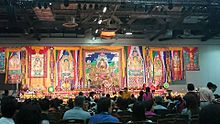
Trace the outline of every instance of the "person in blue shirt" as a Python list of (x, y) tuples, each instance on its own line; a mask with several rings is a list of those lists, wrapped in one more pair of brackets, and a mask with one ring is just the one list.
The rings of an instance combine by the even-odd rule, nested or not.
[(97, 104), (97, 114), (96, 114), (90, 118), (89, 123), (90, 124), (94, 124), (106, 122), (119, 122), (119, 119), (111, 115), (112, 109), (111, 100), (105, 97), (104, 97), (100, 98), (100, 99)]

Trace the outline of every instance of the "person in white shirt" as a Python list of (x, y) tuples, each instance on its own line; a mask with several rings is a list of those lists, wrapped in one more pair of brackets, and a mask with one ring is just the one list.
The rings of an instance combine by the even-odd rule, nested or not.
[(13, 117), (16, 110), (16, 103), (17, 103), (15, 98), (11, 96), (7, 96), (3, 97), (3, 98), (1, 102), (1, 109), (2, 117), (0, 119), (0, 124), (15, 124), (14, 120), (11, 118)]
[(213, 94), (215, 91), (217, 87), (216, 85), (210, 82), (209, 83), (208, 81), (207, 86), (208, 87), (200, 88), (199, 92), (200, 98), (200, 107), (202, 108), (213, 102), (215, 99), (214, 94)]

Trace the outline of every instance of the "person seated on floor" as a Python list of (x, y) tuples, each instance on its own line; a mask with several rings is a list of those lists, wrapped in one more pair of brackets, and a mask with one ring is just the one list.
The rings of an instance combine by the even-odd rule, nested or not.
[(220, 104), (210, 104), (208, 105), (203, 108), (202, 109), (199, 114), (199, 124), (219, 124), (220, 122), (220, 113), (219, 115), (220, 109)]
[(146, 91), (143, 95), (143, 101), (152, 101), (153, 99), (153, 95), (150, 91), (150, 87), (146, 87)]
[(40, 107), (38, 105), (34, 104), (24, 104), (20, 109), (18, 113), (16, 115), (15, 120), (15, 124), (40, 124), (41, 122), (41, 116), (40, 112), (41, 114)]
[(155, 116), (156, 115), (153, 111), (153, 103), (154, 105), (153, 101), (144, 101), (145, 107), (146, 108), (145, 112), (145, 116)]
[(90, 118), (91, 117), (90, 113), (83, 110), (83, 107), (85, 103), (85, 97), (81, 96), (77, 96), (75, 99), (75, 107), (74, 105), (73, 109), (71, 109), (65, 112), (63, 118), (64, 120), (69, 119), (75, 119), (86, 120)]
[(14, 114), (16, 110), (16, 104), (17, 102), (15, 98), (11, 96), (6, 96), (2, 98), (1, 105), (1, 111), (2, 117), (0, 119), (0, 124), (15, 124), (14, 120), (12, 119)]
[(97, 103), (97, 114), (94, 115), (90, 118), (89, 123), (90, 124), (95, 124), (103, 122), (119, 122), (119, 119), (115, 117), (114, 118), (111, 114), (112, 110), (112, 107), (110, 99), (109, 99), (105, 97), (102, 98), (101, 97)]
[(124, 91), (122, 95), (122, 98), (127, 100), (128, 99), (132, 96), (131, 95), (129, 91), (128, 93), (128, 88), (126, 87), (125, 86)]
[(156, 105), (154, 106), (153, 107), (154, 110), (167, 110), (167, 108), (162, 105), (163, 103), (163, 98), (161, 96), (157, 96), (154, 98), (155, 100)]
[(181, 114), (186, 115), (190, 116), (189, 117), (190, 120), (191, 116), (200, 114), (199, 113), (199, 109), (200, 111), (198, 104), (198, 100), (195, 95), (191, 94), (189, 94), (184, 97), (185, 103), (186, 108), (183, 109), (181, 113)]
[(42, 119), (41, 124), (49, 124), (48, 111), (49, 113), (49, 100), (45, 98), (41, 100), (40, 99), (39, 103), (41, 110), (41, 121)]

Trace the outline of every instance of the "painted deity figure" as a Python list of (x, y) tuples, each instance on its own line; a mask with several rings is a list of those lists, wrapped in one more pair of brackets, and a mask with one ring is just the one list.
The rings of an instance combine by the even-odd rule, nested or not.
[(180, 78), (180, 73), (179, 75), (180, 71), (180, 59), (177, 52), (175, 52), (173, 58), (173, 72), (174, 70), (173, 74), (174, 72), (173, 79), (175, 80), (179, 80)]
[(157, 86), (161, 83), (163, 74), (163, 69), (162, 71), (163, 66), (162, 68), (162, 63), (158, 54), (156, 57), (155, 55), (154, 62), (154, 84), (153, 85)]
[(131, 70), (141, 70), (142, 60), (140, 56), (138, 56), (138, 53), (135, 47), (132, 54), (132, 56), (130, 56), (128, 62), (129, 60), (128, 65), (129, 65)]
[(10, 60), (9, 65), (10, 70), (16, 70), (20, 69), (21, 64), (20, 61), (19, 57), (16, 53), (15, 56), (14, 54)]

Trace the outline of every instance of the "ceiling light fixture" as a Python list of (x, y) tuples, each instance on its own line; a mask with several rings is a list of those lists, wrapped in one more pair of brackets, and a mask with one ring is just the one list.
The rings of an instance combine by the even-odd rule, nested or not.
[(102, 22), (101, 18), (98, 22), (98, 24), (101, 24)]
[(105, 6), (103, 9), (103, 13), (105, 13), (107, 11), (107, 7)]
[(96, 35), (97, 34), (99, 30), (97, 28), (95, 31)]

